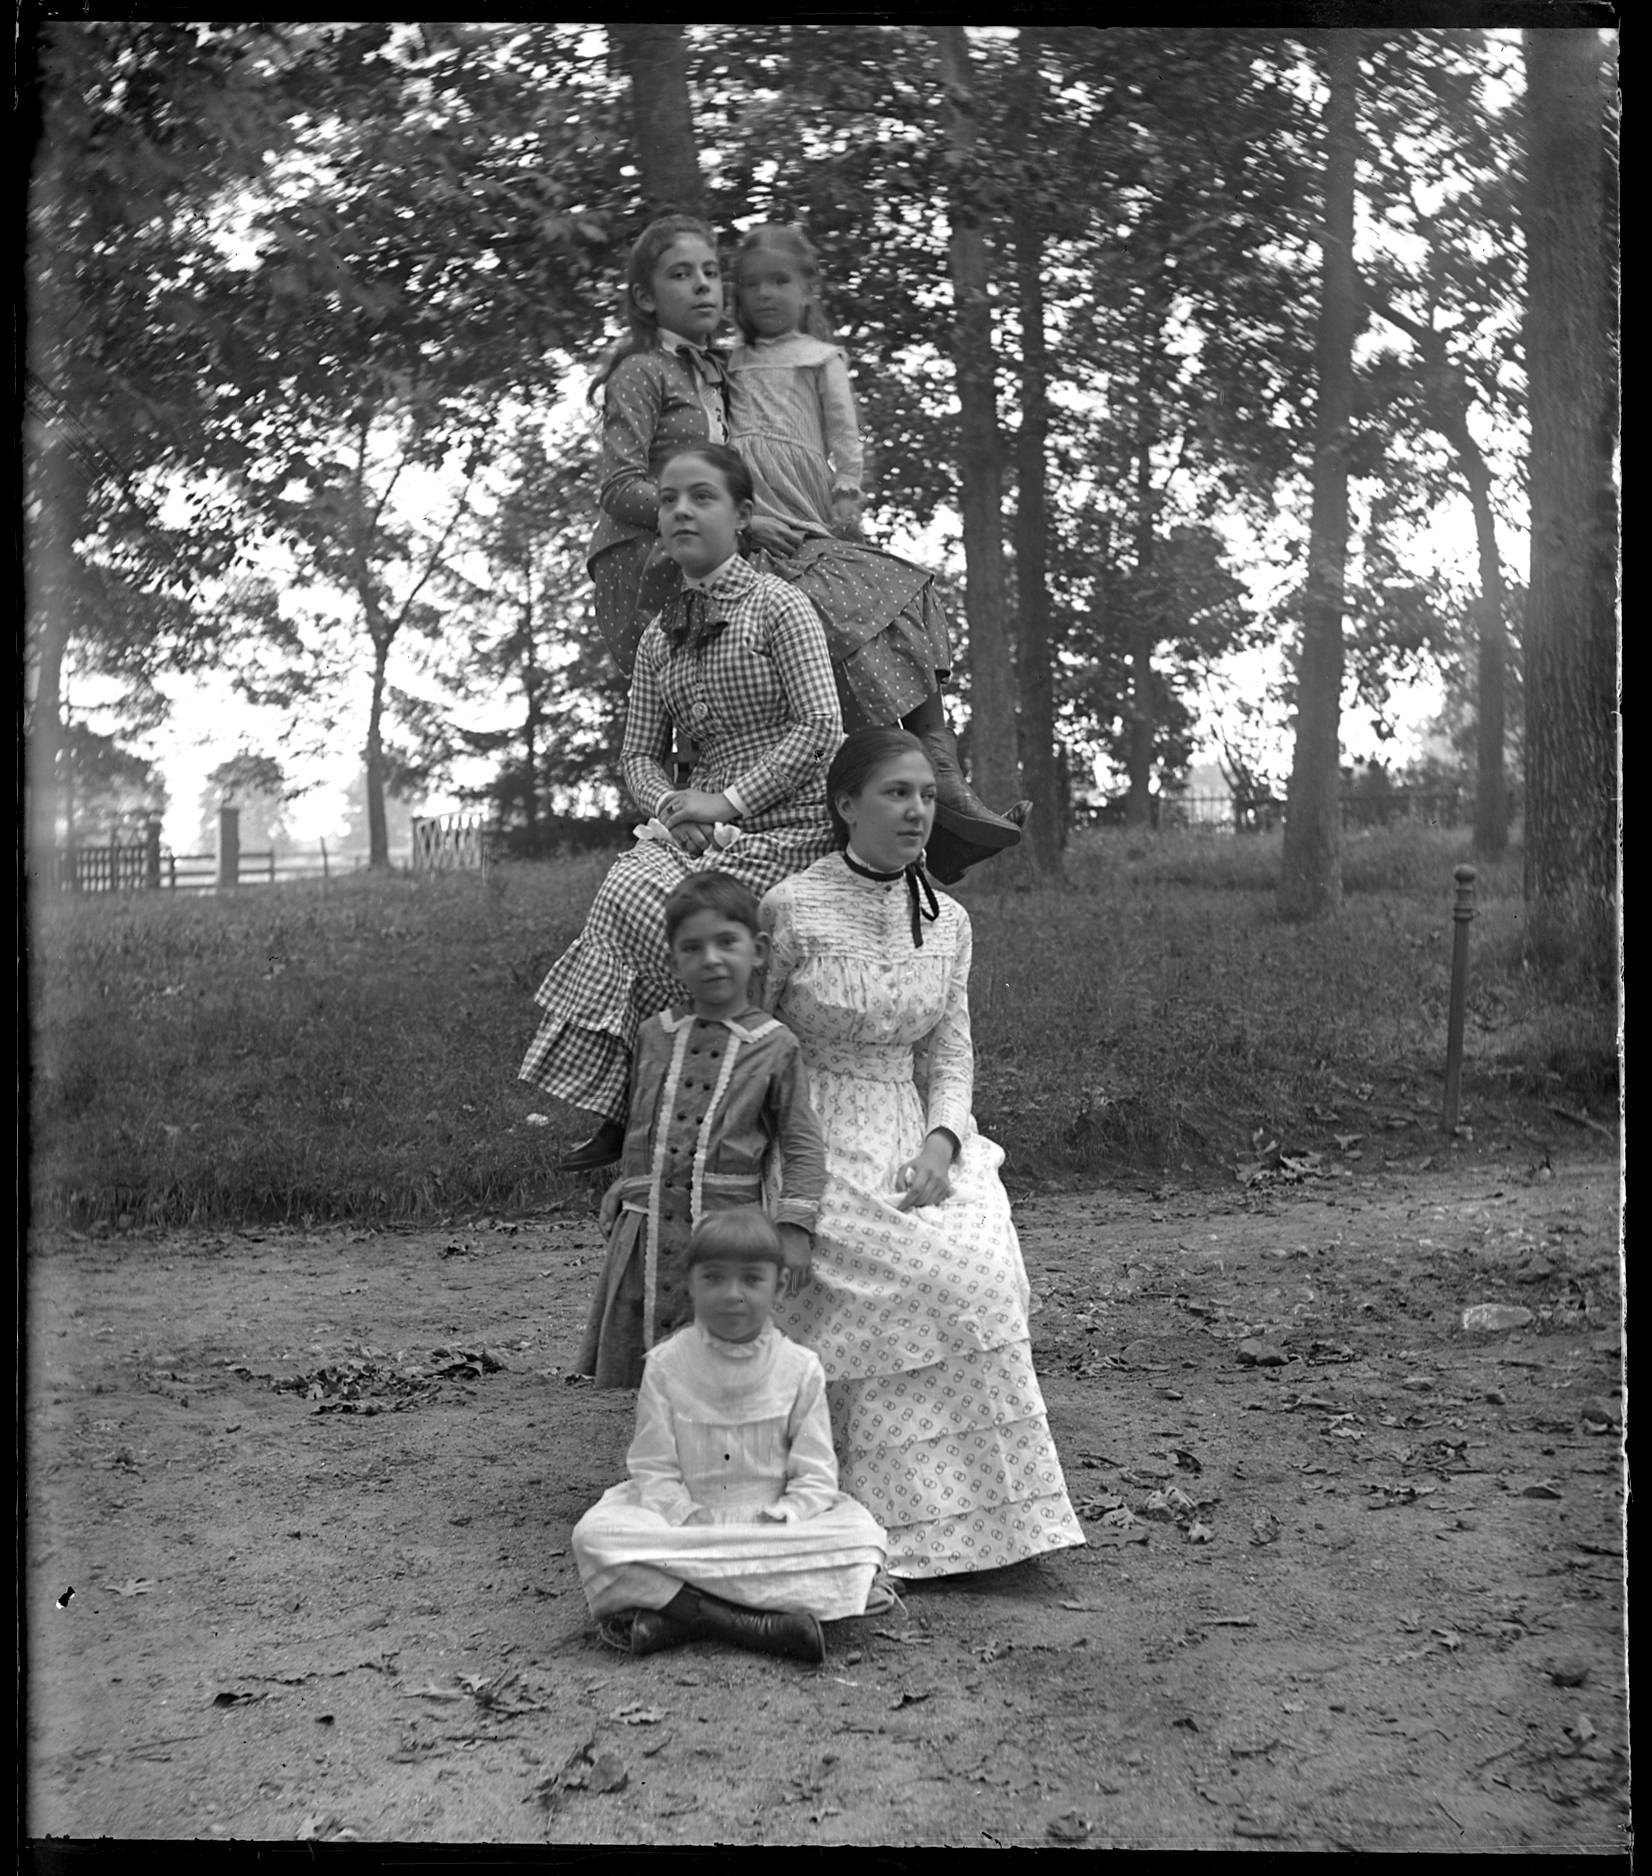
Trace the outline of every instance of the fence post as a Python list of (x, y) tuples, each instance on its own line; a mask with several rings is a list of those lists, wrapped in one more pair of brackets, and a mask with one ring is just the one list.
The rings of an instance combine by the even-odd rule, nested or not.
[(1453, 909), (1454, 932), (1448, 1025), (1448, 1040), (1443, 1121), (1446, 1132), (1452, 1132), (1458, 1125), (1461, 1073), (1465, 1023), (1469, 924), (1474, 916), (1473, 896), (1476, 871), (1471, 865), (1461, 865), (1454, 869), (1456, 897)]
[(238, 884), (239, 866), (239, 844), (238, 807), (224, 806), (219, 809), (219, 831), (217, 885), (221, 889), (234, 887)]
[(151, 819), (145, 825), (145, 887), (150, 890), (159, 890), (161, 867), (161, 823), (157, 820)]

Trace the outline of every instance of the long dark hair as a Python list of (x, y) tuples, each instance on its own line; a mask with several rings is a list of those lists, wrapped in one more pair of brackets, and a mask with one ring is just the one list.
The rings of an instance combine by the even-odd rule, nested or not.
[(819, 259), (812, 245), (798, 228), (780, 224), (760, 224), (747, 231), (737, 246), (730, 270), (734, 290), (732, 311), (741, 331), (749, 343), (757, 335), (741, 313), (739, 285), (742, 261), (748, 256), (764, 252), (773, 252), (795, 265), (810, 287), (812, 297), (803, 312), (800, 331), (832, 344), (838, 342), (819, 300)]
[(711, 226), (697, 216), (674, 212), (652, 221), (637, 239), (628, 257), (625, 284), (626, 335), (604, 356), (587, 394), (593, 403), (625, 357), (652, 349), (658, 336), (657, 318), (637, 303), (637, 289), (650, 290), (653, 273), (665, 251), (679, 238), (690, 235), (702, 238), (716, 255), (717, 241)]
[(929, 755), (919, 738), (897, 725), (860, 729), (846, 738), (829, 767), (825, 785), (827, 801), (836, 847), (846, 850), (851, 833), (836, 804), (840, 795), (858, 796), (880, 768), (903, 755), (916, 754), (930, 762)]

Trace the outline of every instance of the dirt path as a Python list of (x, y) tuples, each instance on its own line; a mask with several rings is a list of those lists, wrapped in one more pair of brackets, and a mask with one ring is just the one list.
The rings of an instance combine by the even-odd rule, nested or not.
[[(632, 1402), (565, 1381), (598, 1245), (592, 1221), (555, 1216), (440, 1234), (280, 1233), (33, 1245), (28, 1268), (27, 1827), (31, 1835), (638, 1843), (799, 1843), (1617, 1851), (1628, 1844), (1615, 1166), (1503, 1171), (1483, 1164), (1240, 1193), (1117, 1187), (1019, 1202), (1049, 1414), (1093, 1547), (986, 1577), (912, 1589), (904, 1614), (837, 1626), (819, 1672), (701, 1647), (636, 1663), (605, 1651), (589, 1629), (566, 1545), (570, 1523), (621, 1471)], [(1527, 1326), (1466, 1335), (1461, 1312), (1483, 1301), (1531, 1310)]]

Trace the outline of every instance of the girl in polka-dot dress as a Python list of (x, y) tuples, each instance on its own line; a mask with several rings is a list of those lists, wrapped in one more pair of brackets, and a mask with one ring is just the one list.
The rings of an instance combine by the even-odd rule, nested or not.
[(1023, 806), (997, 816), (969, 790), (942, 707), (940, 685), (951, 661), (946, 618), (928, 572), (853, 539), (859, 532), (861, 450), (842, 351), (822, 337), (813, 253), (802, 236), (786, 228), (755, 228), (742, 242), (738, 264), (746, 342), (728, 360), (710, 344), (723, 311), (723, 288), (712, 231), (694, 217), (671, 214), (645, 228), (629, 259), (626, 295), (630, 332), (604, 363), (592, 388), (603, 400), (601, 517), (588, 553), (600, 630), (622, 670), (629, 673), (643, 629), (677, 589), (678, 573), (655, 536), (656, 471), (665, 453), (687, 441), (725, 439), (738, 429), (758, 487), (757, 513), (749, 529), (755, 564), (804, 593), (823, 620), (847, 728), (901, 722), (923, 738), (936, 768), (941, 793), (929, 865), (943, 882), (1019, 840)]

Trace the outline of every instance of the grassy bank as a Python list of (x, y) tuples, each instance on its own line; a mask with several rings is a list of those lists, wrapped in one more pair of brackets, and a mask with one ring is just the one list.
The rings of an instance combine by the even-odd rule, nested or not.
[[(498, 869), (491, 878), (366, 879), (245, 891), (231, 899), (136, 896), (37, 905), (31, 941), (31, 1190), (37, 1218), (173, 1223), (267, 1217), (425, 1216), (532, 1206), (572, 1186), (549, 1169), (579, 1120), (514, 1080), (544, 969), (576, 932), (604, 864), (593, 857)], [(1023, 1174), (1232, 1162), (1260, 1126), (1286, 1141), (1357, 1123), (1348, 1106), (1362, 1088), (1404, 1103), (1436, 1104), (1445, 1046), (1453, 865), (1468, 856), (1460, 838), (1419, 830), (1356, 838), (1345, 854), (1346, 906), (1335, 920), (1312, 929), (1282, 926), (1274, 915), (1279, 839), (1092, 834), (1072, 849), (1066, 889), (1029, 894), (994, 888), (989, 867), (960, 891), (974, 919), (978, 1118)], [(1579, 986), (1535, 979), (1522, 961), (1518, 855), (1481, 872), (1471, 974), (1467, 1104), (1521, 1094), (1583, 1106), (1603, 1102), (1615, 1082), (1614, 1017)], [(550, 1128), (527, 1124), (534, 1110), (550, 1110)]]

